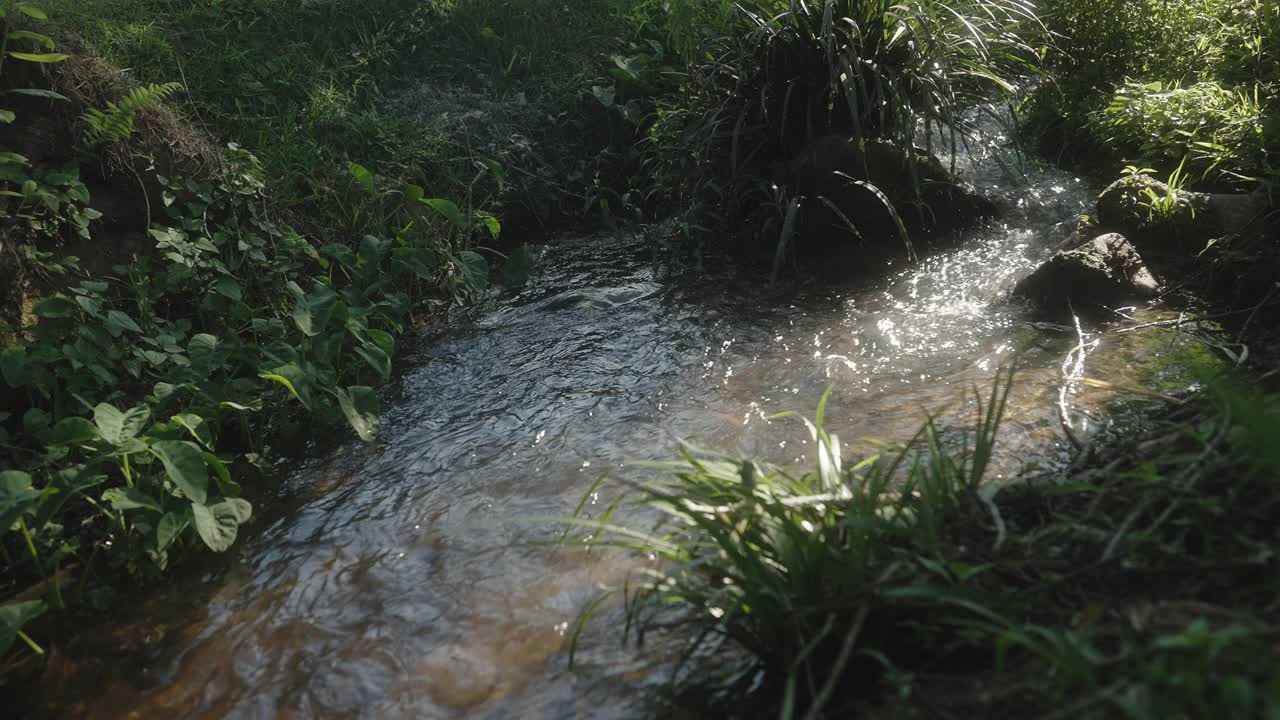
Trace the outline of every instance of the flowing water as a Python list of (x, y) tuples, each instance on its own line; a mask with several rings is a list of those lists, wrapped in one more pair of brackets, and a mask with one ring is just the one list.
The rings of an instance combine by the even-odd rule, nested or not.
[[(43, 692), (62, 717), (245, 717), (492, 718), (645, 717), (645, 689), (663, 679), (667, 649), (623, 647), (607, 618), (583, 634), (580, 662), (568, 669), (565, 651), (575, 618), (603, 584), (619, 582), (639, 560), (623, 555), (573, 553), (531, 543), (555, 537), (553, 518), (567, 516), (601, 472), (629, 473), (628, 462), (670, 457), (682, 437), (776, 462), (804, 462), (809, 449), (801, 424), (768, 418), (781, 410), (811, 412), (824, 389), (832, 387), (827, 426), (857, 447), (859, 438), (906, 439), (929, 413), (940, 413), (961, 430), (974, 405), (965, 389), (988, 386), (997, 368), (1019, 356), (1022, 368), (1008, 408), (996, 470), (1007, 477), (1032, 462), (1054, 462), (1066, 452), (1055, 404), (1063, 356), (1077, 341), (1075, 329), (1034, 322), (1023, 307), (1006, 299), (1012, 285), (1044, 259), (1091, 196), (1090, 189), (1068, 175), (1041, 167), (1013, 171), (981, 154), (974, 175), (980, 187), (1003, 203), (1003, 219), (920, 261), (857, 274), (862, 280), (771, 290), (754, 274), (713, 258), (708, 273), (667, 278), (652, 265), (643, 241), (609, 236), (564, 237), (542, 249), (543, 271), (519, 294), (495, 295), (407, 345), (401, 378), (388, 389), (379, 443), (366, 448), (341, 437), (315, 439), (311, 461), (290, 471), (284, 489), (229, 561), (153, 597), (135, 611), (136, 619), (97, 632), (96, 648), (54, 657)], [(1090, 359), (1089, 375), (1140, 386), (1158, 380), (1159, 356), (1178, 351), (1176, 336), (1109, 335)], [(1074, 402), (1097, 417), (1105, 397), (1092, 391)], [(607, 483), (587, 509), (607, 501)]]

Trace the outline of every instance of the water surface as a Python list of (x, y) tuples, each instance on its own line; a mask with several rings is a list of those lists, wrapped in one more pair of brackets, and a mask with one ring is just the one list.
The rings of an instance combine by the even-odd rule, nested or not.
[[(623, 648), (607, 625), (586, 632), (579, 666), (566, 665), (566, 635), (583, 606), (643, 558), (558, 551), (529, 543), (555, 537), (551, 518), (567, 515), (602, 471), (628, 473), (628, 462), (670, 457), (680, 437), (776, 462), (805, 462), (810, 449), (801, 425), (768, 417), (785, 409), (809, 413), (829, 385), (828, 427), (857, 447), (861, 438), (905, 440), (931, 412), (961, 431), (974, 408), (966, 389), (988, 386), (997, 368), (1019, 357), (1022, 367), (1002, 434), (997, 474), (1009, 477), (1029, 463), (1053, 462), (1067, 451), (1055, 406), (1063, 356), (1077, 341), (1075, 329), (1038, 322), (1006, 296), (1013, 284), (1045, 259), (1090, 198), (1089, 187), (1059, 171), (992, 163), (979, 152), (976, 180), (1006, 208), (1002, 218), (912, 265), (902, 262), (840, 280), (771, 289), (724, 258), (709, 258), (707, 274), (667, 276), (655, 268), (641, 240), (608, 236), (563, 237), (540, 250), (543, 271), (519, 293), (499, 294), (457, 314), (447, 326), (408, 340), (401, 377), (388, 390), (379, 443), (365, 448), (343, 437), (315, 438), (311, 461), (289, 472), (280, 498), (225, 564), (153, 597), (135, 612), (136, 621), (101, 631), (107, 639), (98, 657), (55, 657), (45, 688), (58, 716), (127, 717), (504, 718), (645, 717), (645, 688), (663, 680), (665, 648)], [(1090, 359), (1089, 375), (1139, 386), (1158, 380), (1161, 354), (1175, 353), (1182, 339), (1138, 333), (1107, 337)], [(1075, 399), (1078, 407), (1101, 418), (1103, 394), (1091, 392)], [(607, 485), (587, 508), (602, 506), (611, 491)]]

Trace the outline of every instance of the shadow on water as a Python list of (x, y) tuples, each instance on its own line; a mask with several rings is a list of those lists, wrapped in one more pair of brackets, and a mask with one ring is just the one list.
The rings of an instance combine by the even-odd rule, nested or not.
[[(96, 633), (104, 649), (54, 659), (44, 693), (56, 716), (131, 717), (644, 717), (643, 690), (664, 678), (664, 648), (623, 648), (607, 623), (586, 633), (579, 665), (568, 669), (564, 651), (575, 616), (604, 583), (618, 582), (644, 558), (569, 552), (531, 544), (557, 532), (549, 518), (567, 515), (602, 471), (627, 472), (627, 462), (669, 457), (681, 436), (775, 462), (805, 462), (809, 447), (801, 425), (768, 418), (784, 409), (809, 413), (825, 388), (833, 387), (827, 425), (856, 446), (859, 438), (904, 439), (930, 414), (944, 414), (958, 428), (972, 407), (964, 391), (989, 383), (996, 369), (1018, 355), (1024, 367), (1008, 408), (997, 471), (1007, 477), (1033, 462), (1054, 462), (1066, 453), (1054, 405), (1063, 355), (1076, 343), (1075, 330), (1033, 322), (1022, 307), (1006, 299), (1011, 286), (1044, 259), (1091, 196), (1079, 181), (1052, 169), (1035, 168), (1016, 178), (979, 157), (977, 182), (1006, 207), (1003, 218), (912, 266), (889, 266), (877, 282), (771, 291), (724, 261), (697, 277), (663, 278), (648, 264), (646, 247), (636, 238), (563, 237), (542, 250), (544, 271), (519, 293), (494, 297), (460, 313), (447, 327), (408, 342), (400, 379), (390, 388), (380, 441), (368, 448), (339, 437), (314, 439), (313, 459), (287, 474), (285, 498), (221, 568), (162, 591), (133, 612), (138, 619)], [(1161, 356), (1179, 352), (1180, 340), (1173, 334), (1109, 336), (1090, 360), (1090, 374), (1140, 386), (1160, 381)], [(1079, 406), (1098, 415), (1106, 396), (1094, 391), (1076, 399)]]

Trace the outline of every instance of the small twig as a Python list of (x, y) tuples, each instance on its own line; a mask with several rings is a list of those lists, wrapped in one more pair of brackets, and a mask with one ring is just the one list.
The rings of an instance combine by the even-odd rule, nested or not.
[(1059, 419), (1067, 438), (1077, 451), (1083, 450), (1083, 445), (1075, 435), (1071, 423), (1068, 396), (1076, 381), (1083, 377), (1084, 361), (1090, 349), (1097, 346), (1098, 341), (1087, 342), (1079, 318), (1069, 300), (1068, 305), (1072, 315), (1078, 340), (1078, 344), (1067, 354), (1062, 366), (1064, 381), (1060, 387), (1058, 401)]
[(1122, 334), (1154, 327), (1166, 327), (1177, 326), (1224, 318), (1257, 311), (1260, 307), (1264, 307), (1269, 305), (1261, 305), (1256, 307), (1206, 315), (1187, 317), (1180, 315), (1178, 319), (1157, 321), (1129, 327), (1121, 328), (1111, 331), (1115, 334)]

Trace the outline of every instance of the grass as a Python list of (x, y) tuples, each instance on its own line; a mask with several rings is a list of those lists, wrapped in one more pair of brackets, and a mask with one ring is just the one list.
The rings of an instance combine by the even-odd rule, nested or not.
[[(679, 208), (692, 208), (691, 228), (740, 228), (775, 240), (767, 243), (785, 251), (792, 243), (787, 230), (795, 199), (816, 210), (837, 200), (833, 191), (821, 194), (782, 171), (816, 140), (831, 136), (849, 138), (855, 148), (870, 140), (889, 140), (899, 149), (921, 144), (932, 150), (935, 130), (949, 137), (953, 147), (969, 128), (965, 112), (980, 98), (989, 99), (1012, 89), (1012, 83), (1034, 71), (1043, 30), (1032, 4), (1015, 0), (923, 0), (901, 3), (867, 0), (820, 2), (760, 0), (741, 4), (682, 2), (668, 4), (672, 25), (693, 14), (698, 24), (666, 40), (681, 51), (683, 86), (673, 98), (662, 101), (650, 132), (648, 165), (657, 181), (653, 195)], [(876, 192), (858, 196), (873, 208), (844, 208), (853, 236), (868, 213), (876, 212)], [(866, 181), (867, 160), (840, 169)], [(920, 201), (920, 180), (912, 193), (892, 198), (895, 204)]]
[[(533, 127), (512, 127), (512, 118), (490, 116), (485, 120), (512, 133), (535, 134), (550, 124), (546, 117), (570, 109), (616, 38), (610, 0), (586, 3), (568, 17), (549, 1), (490, 3), (473, 0), (395, 0), (291, 2), (280, 0), (228, 0), (224, 2), (172, 2), (165, 0), (49, 0), (46, 8), (64, 36), (78, 36), (82, 45), (143, 83), (181, 82), (187, 92), (180, 103), (191, 120), (253, 152), (261, 160), (275, 206), (292, 210), (291, 216), (300, 230), (331, 240), (372, 230), (359, 221), (363, 200), (347, 174), (347, 162), (357, 162), (395, 184), (412, 181), (434, 196), (491, 198), (496, 205), (507, 186), (496, 174), (476, 179), (477, 165), (489, 160), (435, 116), (400, 102), (401, 96), (418, 85), (458, 83), (480, 91), (459, 101), (509, 99), (520, 91), (542, 111)], [(507, 170), (513, 180), (536, 166)], [(448, 107), (458, 116), (473, 108)]]
[[(1215, 381), (1211, 395), (1165, 418), (1157, 432), (1095, 455), (1053, 482), (996, 486), (983, 482), (1012, 375), (1002, 374), (980, 408), (975, 431), (968, 439), (944, 438), (930, 422), (909, 442), (853, 464), (841, 456), (839, 440), (823, 429), (823, 403), (810, 427), (818, 450), (816, 468), (789, 470), (689, 448), (656, 482), (632, 486), (640, 503), (665, 518), (653, 530), (597, 522), (577, 543), (639, 547), (663, 559), (619, 589), (627, 598), (627, 637), (673, 625), (692, 639), (684, 662), (701, 657), (673, 702), (695, 701), (710, 716), (765, 717), (1270, 717), (1280, 710), (1280, 678), (1273, 650), (1280, 637), (1274, 552), (1279, 539), (1269, 517), (1280, 508), (1279, 457), (1267, 440), (1280, 424), (1280, 397), (1249, 392), (1228, 380)], [(714, 648), (725, 639), (737, 648), (715, 660)]]

